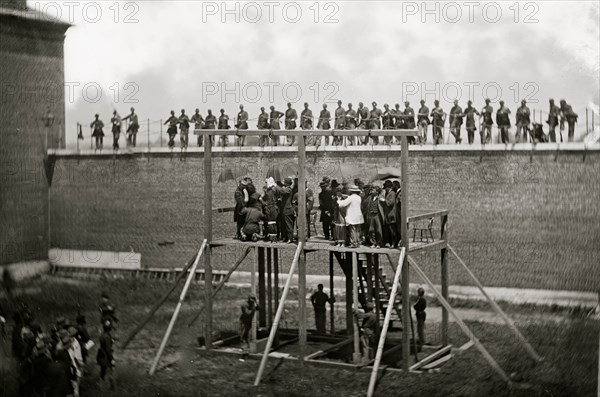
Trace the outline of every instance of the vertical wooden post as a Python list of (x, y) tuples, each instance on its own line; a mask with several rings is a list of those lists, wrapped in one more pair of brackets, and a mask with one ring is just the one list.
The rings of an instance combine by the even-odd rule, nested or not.
[[(251, 294), (256, 296), (257, 288), (257, 278), (256, 274), (258, 269), (258, 248), (254, 246), (254, 259), (251, 274)], [(257, 349), (256, 343), (257, 331), (257, 316), (253, 316), (252, 321), (251, 332), (249, 340), (250, 348), (250, 353), (256, 353)]]
[[(273, 274), (274, 280), (274, 307), (278, 308), (279, 304), (279, 251), (276, 247), (273, 250), (273, 258), (274, 276)], [(279, 344), (278, 333), (276, 333), (274, 339), (274, 345), (276, 348)]]
[(258, 296), (259, 306), (261, 309), (258, 313), (260, 327), (266, 327), (267, 314), (265, 309), (267, 308), (266, 299), (265, 276), (265, 262), (264, 247), (258, 247), (257, 250), (258, 274)]
[(352, 257), (350, 253), (344, 253), (344, 261), (347, 271), (345, 280), (346, 300), (346, 330), (348, 334), (352, 333), (354, 325), (354, 317), (352, 309), (353, 303), (353, 290), (354, 286), (353, 279), (354, 276), (352, 262)]
[(330, 298), (332, 299), (330, 303), (330, 333), (333, 334), (335, 333), (335, 321), (334, 304), (333, 300), (334, 294), (334, 263), (333, 252), (329, 251), (329, 262), (330, 294)]
[(379, 254), (368, 254), (373, 258), (368, 262), (372, 263), (373, 268), (374, 272), (374, 282), (373, 280), (374, 286), (373, 292), (375, 299), (375, 309), (377, 321), (375, 326), (376, 334), (378, 336), (380, 331), (379, 326), (380, 328), (379, 322), (381, 313), (380, 292), (379, 284), (380, 282), (379, 259)]
[(408, 329), (410, 322), (410, 295), (409, 291), (410, 281), (410, 270), (407, 260), (409, 249), (409, 243), (407, 225), (408, 193), (408, 145), (406, 136), (401, 136), (401, 214), (400, 218), (401, 226), (401, 243), (405, 253), (404, 258), (404, 263), (398, 265), (402, 267), (401, 278), (402, 284), (401, 288), (402, 296), (402, 322), (403, 330), (402, 334), (403, 370), (408, 372), (409, 368), (410, 348), (410, 341)]
[[(306, 184), (305, 167), (306, 157), (305, 136), (300, 136), (298, 140), (298, 162), (299, 166), (298, 187), (298, 218), (297, 222), (298, 228), (298, 240), (303, 246), (306, 242), (307, 223), (306, 210)], [(303, 360), (305, 353), (305, 349), (307, 341), (307, 325), (306, 302), (306, 256), (304, 250), (300, 255), (298, 266), (298, 288), (299, 310), (299, 333), (300, 359)]]
[(272, 312), (273, 295), (272, 292), (272, 248), (267, 248), (267, 270), (266, 268), (267, 276), (267, 308), (266, 306), (267, 312), (267, 325), (269, 328), (272, 324), (273, 319)]
[[(352, 264), (353, 286), (353, 309), (357, 310), (359, 306), (358, 295), (358, 259), (356, 253), (352, 253)], [(354, 346), (353, 361), (356, 365), (361, 362), (360, 336), (358, 327), (355, 321), (353, 321), (353, 336)]]
[(372, 255), (370, 254), (366, 254), (367, 258), (366, 263), (367, 270), (366, 268), (367, 288), (367, 294), (366, 301), (368, 302), (372, 301), (373, 297), (373, 282), (372, 259)]
[[(448, 277), (447, 254), (447, 248), (443, 248), (441, 251), (441, 283), (442, 295), (447, 301), (448, 297)], [(442, 316), (441, 337), (443, 346), (447, 346), (449, 342), (448, 337), (448, 328), (449, 314), (447, 309), (444, 306), (442, 309)], [(441, 234), (440, 239), (447, 242), (447, 223), (448, 215), (444, 215), (441, 219)]]
[[(213, 319), (212, 282), (212, 271), (211, 258), (212, 252), (211, 248), (213, 223), (212, 216), (212, 149), (205, 149), (204, 154), (204, 208), (204, 212), (205, 238), (208, 242), (206, 251), (204, 255), (205, 261), (205, 303), (206, 311), (204, 336), (206, 349), (210, 350), (212, 343), (212, 323)], [(162, 119), (161, 121), (161, 147), (162, 145)]]

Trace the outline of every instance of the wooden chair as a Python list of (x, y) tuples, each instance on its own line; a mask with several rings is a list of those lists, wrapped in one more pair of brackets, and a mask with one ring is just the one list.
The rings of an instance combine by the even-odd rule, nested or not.
[(429, 236), (431, 237), (432, 241), (435, 241), (432, 232), (432, 228), (434, 220), (434, 218), (429, 218), (429, 220), (424, 225), (423, 223), (419, 224), (415, 224), (413, 227), (413, 242), (415, 242), (417, 232), (421, 233), (420, 234), (420, 241), (422, 242), (423, 241), (423, 237), (425, 237), (427, 244), (429, 241)]

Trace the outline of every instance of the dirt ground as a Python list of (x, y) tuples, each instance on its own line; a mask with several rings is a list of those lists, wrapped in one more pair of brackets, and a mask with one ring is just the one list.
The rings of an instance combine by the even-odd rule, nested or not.
[[(314, 367), (286, 361), (270, 360), (261, 386), (252, 386), (259, 362), (251, 359), (241, 360), (236, 356), (207, 356), (198, 350), (197, 337), (202, 334), (202, 316), (191, 328), (186, 325), (201, 306), (204, 293), (202, 287), (193, 284), (157, 372), (152, 377), (147, 374), (178, 298), (180, 289), (176, 291), (148, 325), (125, 350), (116, 349), (117, 390), (109, 391), (99, 380), (97, 367), (94, 362), (95, 350), (91, 352), (88, 362), (89, 373), (82, 382), (82, 396), (165, 396), (362, 396), (366, 394), (369, 378), (369, 372)], [(378, 384), (376, 395), (385, 396), (594, 396), (597, 389), (599, 321), (566, 314), (546, 320), (539, 309), (510, 307), (509, 316), (533, 319), (520, 329), (545, 361), (535, 365), (510, 331), (496, 322), (467, 321), (469, 326), (505, 371), (514, 377), (517, 387), (509, 390), (474, 347), (456, 356), (437, 373), (412, 374), (384, 373)], [(81, 283), (46, 278), (33, 283), (19, 299), (29, 304), (37, 320), (46, 331), (59, 315), (74, 320), (79, 306), (86, 315), (92, 339), (98, 337), (98, 321), (97, 302), (102, 291), (108, 292), (116, 306), (120, 321), (117, 336), (122, 340), (148, 312), (155, 301), (171, 287), (169, 283), (144, 280), (109, 280)], [(236, 331), (240, 305), (248, 291), (236, 288), (224, 288), (219, 294), (215, 309), (215, 334)], [(10, 357), (10, 339), (3, 338), (0, 363), (0, 396), (17, 396), (17, 381), (14, 361)], [(468, 341), (455, 324), (450, 324), (450, 340), (456, 347)], [(290, 305), (284, 319), (287, 327), (295, 327), (296, 305)], [(433, 317), (428, 334), (434, 342), (438, 328)], [(338, 327), (343, 321), (343, 310), (337, 311)]]

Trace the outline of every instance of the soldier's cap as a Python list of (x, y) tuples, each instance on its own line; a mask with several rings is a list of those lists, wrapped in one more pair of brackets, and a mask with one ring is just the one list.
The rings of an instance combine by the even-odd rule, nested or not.
[(199, 108), (196, 108), (195, 111), (198, 112), (199, 112)]
[(96, 118), (99, 117), (99, 114), (96, 113), (95, 116)]
[(352, 107), (352, 103), (348, 103), (347, 107), (348, 105), (348, 107)]
[(388, 180), (385, 180), (383, 184), (383, 186), (384, 188), (389, 187), (393, 187), (393, 185), (392, 181)]
[(421, 287), (420, 286), (417, 290), (417, 293), (420, 295), (424, 294), (424, 289)]
[(131, 111), (135, 111), (135, 108), (131, 107), (130, 109)]
[(263, 111), (266, 109), (263, 107), (260, 108), (262, 112)]
[(388, 107), (390, 106), (386, 103), (385, 102), (384, 107), (388, 108), (386, 107)]
[(454, 104), (458, 104), (458, 100), (456, 98), (453, 102)]
[(181, 109), (181, 112), (184, 113), (185, 111), (185, 109)]
[(471, 100), (468, 100), (467, 104), (470, 104), (468, 105), (472, 104), (472, 101)]
[(329, 182), (331, 181), (329, 177), (326, 176), (322, 178), (322, 182), (330, 183)]
[(522, 100), (521, 103), (524, 104), (526, 103), (526, 100)]
[(338, 105), (341, 105), (343, 103), (341, 102), (343, 101), (339, 100), (337, 101)]
[(329, 185), (329, 182), (328, 182), (323, 181), (319, 183), (319, 185), (321, 188), (325, 187)]
[(291, 106), (290, 107), (293, 105), (289, 102), (288, 101), (287, 106)]
[(240, 104), (239, 107), (242, 108), (245, 106), (242, 104)]
[(274, 110), (276, 108), (272, 105), (271, 104), (270, 109)]
[(327, 104), (323, 104), (323, 108), (327, 108)]
[(114, 109), (113, 114), (117, 114), (117, 111), (115, 110)]
[(373, 102), (372, 103), (373, 106), (377, 106), (377, 104), (375, 101)]
[(426, 103), (425, 102), (425, 100), (421, 99), (420, 102), (422, 104)]
[(435, 99), (437, 100), (434, 100), (434, 104), (439, 104), (439, 100)]
[(506, 103), (502, 100), (499, 101), (500, 104), (503, 104)]
[(554, 101), (555, 100), (551, 98), (550, 100), (549, 98), (549, 102), (553, 103)]
[(170, 113), (173, 114), (175, 113), (174, 110), (171, 110)]
[(306, 102), (305, 101), (304, 106), (308, 107), (310, 105)]
[(485, 101), (487, 103), (491, 102), (489, 98), (486, 98)]
[(409, 105), (411, 103), (409, 101), (405, 101), (404, 103), (405, 105)]

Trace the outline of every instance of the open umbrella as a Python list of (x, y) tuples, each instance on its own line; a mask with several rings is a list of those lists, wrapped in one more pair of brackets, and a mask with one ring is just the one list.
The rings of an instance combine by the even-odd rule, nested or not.
[(371, 178), (370, 182), (371, 182), (379, 180), (392, 179), (396, 179), (401, 177), (401, 170), (397, 168), (391, 167), (385, 167), (380, 169), (379, 169), (373, 178)]
[(230, 180), (235, 181), (240, 179), (247, 174), (248, 168), (239, 166), (237, 167), (227, 167), (223, 168), (218, 178), (218, 183), (224, 183)]

